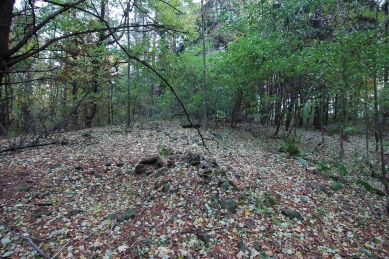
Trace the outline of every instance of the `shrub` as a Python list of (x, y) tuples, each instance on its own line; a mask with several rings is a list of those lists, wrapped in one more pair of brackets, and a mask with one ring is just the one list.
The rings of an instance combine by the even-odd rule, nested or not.
[(279, 151), (288, 153), (293, 156), (297, 156), (300, 155), (301, 152), (299, 148), (297, 147), (296, 142), (294, 139), (287, 137), (285, 137), (284, 139), (283, 137), (284, 143), (279, 149)]

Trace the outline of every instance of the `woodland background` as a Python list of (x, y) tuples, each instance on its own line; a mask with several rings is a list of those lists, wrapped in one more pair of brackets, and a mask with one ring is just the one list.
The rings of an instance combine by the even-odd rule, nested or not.
[[(0, 6), (0, 123), (3, 184), (31, 194), (32, 189), (21, 190), (19, 184), (25, 172), (34, 173), (32, 177), (55, 183), (58, 179), (40, 175), (47, 169), (35, 160), (35, 152), (52, 163), (54, 158), (57, 173), (64, 174), (70, 170), (76, 175), (82, 170), (99, 174), (104, 171), (98, 162), (108, 166), (120, 164), (114, 171), (125, 174), (135, 170), (142, 157), (159, 155), (168, 162), (171, 155), (185, 155), (186, 144), (195, 149), (195, 153), (213, 154), (227, 171), (242, 174), (236, 167), (246, 172), (243, 179), (237, 177), (230, 185), (240, 191), (256, 177), (253, 158), (259, 156), (264, 168), (281, 167), (280, 172), (294, 170), (307, 178), (324, 174), (319, 183), (306, 182), (304, 186), (329, 196), (327, 188), (335, 192), (346, 186), (361, 186), (371, 195), (380, 195), (379, 199), (351, 196), (362, 205), (369, 198), (370, 215), (365, 217), (369, 231), (381, 231), (374, 223), (384, 227), (389, 211), (389, 188), (386, 164), (388, 159), (389, 69), (388, 0), (244, 0), (240, 1), (220, 0), (131, 0), (82, 0), (74, 1), (52, 0), (2, 0)], [(273, 183), (261, 191), (258, 210), (240, 208), (245, 219), (256, 214), (266, 214), (264, 207), (275, 207), (271, 214), (289, 215), (282, 207), (272, 178), (262, 176)], [(341, 252), (332, 247), (319, 250), (329, 254), (387, 256), (388, 243), (360, 240)], [(253, 245), (245, 248), (233, 237), (243, 255), (263, 251), (262, 257), (273, 255), (278, 246), (262, 238), (262, 249)], [(2, 209), (11, 208), (13, 201), (32, 201), (3, 188)], [(206, 168), (197, 168), (199, 180), (216, 181), (216, 190), (226, 181), (203, 174)], [(4, 217), (2, 234), (22, 231), (11, 228), (14, 213)], [(292, 249), (294, 256), (318, 256), (312, 250)], [(109, 139), (117, 144), (128, 141), (135, 146), (130, 148), (121, 147), (116, 154)], [(90, 144), (112, 147), (111, 154), (95, 149), (89, 149)], [(12, 239), (3, 235), (3, 251), (6, 255)], [(214, 251), (228, 243), (217, 243), (226, 237), (221, 235), (214, 241)], [(66, 150), (72, 159), (48, 155)], [(196, 224), (197, 238), (204, 243), (211, 242), (200, 232)], [(142, 189), (146, 183), (133, 178), (134, 187)], [(138, 254), (152, 252), (131, 246)], [(289, 179), (280, 174), (279, 187)], [(256, 244), (251, 237), (244, 236), (245, 243)], [(277, 217), (269, 226), (282, 224)], [(228, 205), (213, 197), (223, 209)], [(371, 251), (373, 243), (379, 243), (379, 249)], [(109, 179), (98, 184), (104, 186), (113, 182)], [(157, 180), (158, 191), (166, 186)], [(90, 159), (78, 155), (89, 151)], [(60, 242), (49, 250), (55, 254)], [(280, 250), (278, 255), (289, 254), (289, 250)], [(245, 145), (256, 154), (244, 151)], [(209, 163), (207, 154), (200, 160)], [(254, 198), (257, 190), (250, 187)], [(384, 206), (378, 210), (374, 202)], [(143, 132), (152, 139), (143, 139)], [(195, 187), (193, 194), (202, 192)], [(120, 254), (129, 249), (121, 247)], [(324, 207), (314, 203), (315, 209)], [(182, 162), (191, 163), (185, 157)], [(37, 231), (34, 224), (28, 226)], [(191, 185), (193, 179), (186, 179)], [(327, 208), (321, 215), (326, 216)], [(240, 196), (235, 193), (237, 202)]]
[(189, 1), (78, 1), (70, 3), (65, 1), (21, 1), (7, 0), (1, 2), (0, 79), (0, 122), (2, 136), (29, 134), (41, 137), (60, 130), (107, 125), (117, 125), (157, 119), (169, 119), (183, 113), (180, 100), (193, 120), (207, 122), (228, 121), (233, 128), (238, 122), (258, 122), (264, 125), (278, 125), (287, 131), (294, 127), (313, 126), (320, 130), (324, 124), (336, 124), (336, 128), (344, 133), (351, 130), (353, 121), (366, 121), (366, 130), (377, 131), (374, 104), (374, 89), (376, 89), (380, 120), (386, 120), (388, 103), (387, 93), (388, 71), (388, 1), (221, 1), (206, 1), (200, 4)]

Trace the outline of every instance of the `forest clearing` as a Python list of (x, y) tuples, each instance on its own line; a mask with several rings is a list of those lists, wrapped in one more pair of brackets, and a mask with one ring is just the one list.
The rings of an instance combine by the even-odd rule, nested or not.
[[(123, 127), (105, 127), (62, 133), (64, 143), (3, 153), (0, 157), (2, 174), (1, 187), (0, 252), (4, 258), (88, 258), (389, 258), (389, 218), (385, 211), (385, 194), (373, 190), (384, 190), (379, 180), (371, 177), (371, 169), (364, 158), (365, 142), (364, 136), (353, 134), (345, 145), (345, 159), (338, 161), (338, 135), (325, 134), (325, 145), (318, 145), (321, 139), (320, 131), (298, 129), (294, 144), (274, 135), (275, 128), (249, 124), (234, 129), (223, 127), (201, 130), (210, 153), (204, 147), (196, 129), (182, 129), (180, 125), (154, 122), (139, 124), (130, 130)], [(371, 146), (370, 153), (373, 168), (378, 168), (379, 156)], [(369, 183), (373, 189), (366, 188), (361, 182)], [(41, 249), (42, 255), (29, 241)]]

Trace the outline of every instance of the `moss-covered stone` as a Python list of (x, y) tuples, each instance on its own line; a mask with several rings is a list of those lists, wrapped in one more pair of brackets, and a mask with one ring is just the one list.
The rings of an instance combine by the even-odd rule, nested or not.
[(33, 216), (34, 218), (38, 218), (42, 216), (48, 216), (52, 214), (52, 211), (42, 211), (40, 212), (34, 213)]
[(291, 219), (293, 219), (302, 220), (303, 218), (299, 212), (295, 211), (289, 211), (285, 209), (283, 209), (281, 213), (286, 216), (290, 218)]
[(23, 191), (27, 192), (33, 187), (25, 185), (21, 185), (18, 187), (18, 191)]

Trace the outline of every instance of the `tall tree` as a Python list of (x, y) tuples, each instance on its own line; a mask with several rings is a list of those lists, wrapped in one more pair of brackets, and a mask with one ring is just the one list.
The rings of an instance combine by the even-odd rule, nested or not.
[(208, 118), (207, 117), (207, 96), (206, 91), (207, 93), (206, 80), (206, 62), (205, 33), (205, 20), (204, 7), (203, 0), (201, 0), (201, 15), (202, 31), (201, 29), (202, 36), (203, 64), (202, 68), (203, 72), (203, 82), (202, 80), (203, 86), (203, 126), (206, 130), (207, 126), (207, 122)]

